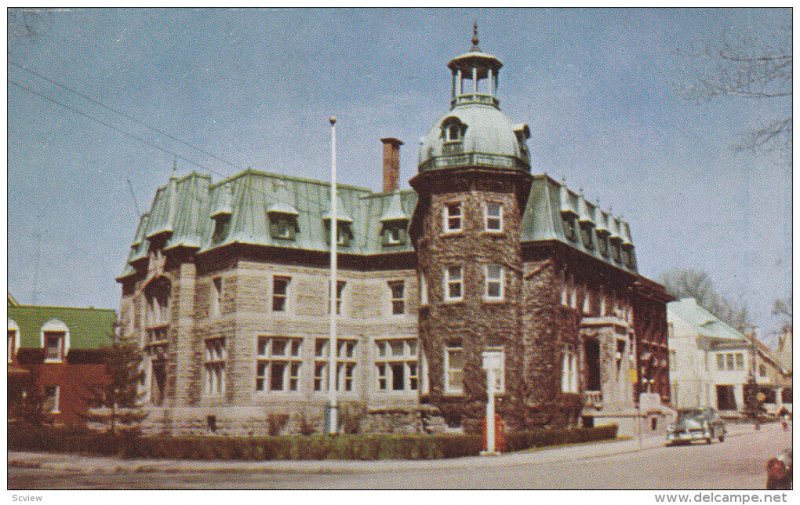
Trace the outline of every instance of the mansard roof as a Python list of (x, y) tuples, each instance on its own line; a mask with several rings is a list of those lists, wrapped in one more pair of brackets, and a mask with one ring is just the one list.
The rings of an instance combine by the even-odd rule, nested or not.
[[(135, 274), (134, 262), (147, 258), (150, 239), (163, 235), (165, 250), (181, 247), (195, 250), (199, 254), (234, 243), (317, 251), (329, 251), (326, 218), (329, 214), (330, 186), (328, 182), (248, 169), (225, 180), (212, 184), (210, 177), (193, 172), (181, 178), (173, 178), (164, 186), (158, 188), (149, 212), (140, 218), (125, 267), (119, 278)], [(562, 215), (582, 216), (595, 224), (588, 231), (593, 234), (607, 230), (627, 243), (631, 241), (627, 223), (602, 210), (544, 174), (532, 177), (532, 185), (521, 225), (521, 242), (557, 241), (622, 270), (635, 273), (635, 260), (632, 268), (601, 253), (598, 247), (586, 248), (582, 240), (568, 240), (562, 225)], [(340, 248), (340, 253), (365, 255), (415, 251), (410, 241), (389, 247), (383, 244), (382, 235), (387, 221), (396, 221), (408, 227), (407, 217), (414, 213), (418, 196), (412, 189), (387, 193), (374, 193), (366, 188), (348, 185), (338, 185), (337, 213), (340, 223), (349, 225), (352, 236), (349, 246)], [(271, 218), (276, 215), (294, 220), (295, 232), (292, 241), (271, 236)], [(220, 217), (220, 208), (229, 218), (227, 234), (214, 243), (215, 216)], [(286, 210), (276, 214), (275, 209)]]
[[(622, 261), (615, 261), (612, 254), (604, 256), (597, 245), (596, 236), (610, 231), (610, 236), (622, 239), (620, 228), (625, 230), (623, 245), (633, 247), (628, 224), (585, 199), (582, 194), (572, 191), (563, 183), (559, 183), (545, 174), (533, 175), (531, 188), (521, 225), (521, 242), (557, 241), (608, 264), (629, 272), (637, 272), (635, 259), (631, 268)], [(593, 224), (587, 232), (593, 234), (592, 248), (587, 247), (581, 239), (571, 240), (566, 236), (562, 222), (563, 217)], [(635, 250), (630, 253), (635, 256)]]

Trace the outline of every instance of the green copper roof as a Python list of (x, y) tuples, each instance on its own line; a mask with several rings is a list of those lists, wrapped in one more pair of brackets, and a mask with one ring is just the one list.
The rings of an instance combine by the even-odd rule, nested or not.
[[(328, 230), (330, 185), (326, 182), (264, 172), (250, 169), (212, 185), (208, 176), (192, 173), (180, 179), (171, 179), (169, 183), (157, 190), (150, 212), (140, 219), (125, 267), (118, 279), (134, 274), (133, 261), (147, 257), (149, 246), (147, 238), (162, 234), (166, 237), (165, 250), (177, 247), (193, 248), (202, 253), (228, 244), (237, 243), (310, 250), (328, 251)], [(369, 189), (346, 185), (338, 185), (337, 221), (350, 228), (352, 238), (349, 245), (338, 247), (341, 253), (363, 254), (414, 251), (409, 241), (389, 247), (383, 245), (382, 236), (385, 226), (381, 219), (388, 216), (399, 221), (402, 215), (406, 221), (416, 205), (417, 195), (412, 189), (393, 193), (372, 193)], [(295, 232), (290, 240), (274, 236), (271, 227), (273, 219), (291, 219)], [(227, 222), (226, 232), (215, 238), (215, 227), (219, 226), (212, 215)], [(228, 207), (230, 212), (218, 212)]]
[(667, 303), (668, 319), (671, 319), (676, 316), (693, 326), (697, 329), (698, 334), (705, 336), (727, 341), (741, 342), (743, 343), (747, 341), (745, 335), (723, 322), (715, 315), (699, 305), (694, 298), (684, 298), (680, 300)]
[(14, 306), (8, 305), (8, 312), (9, 325), (13, 319), (19, 329), (20, 347), (35, 348), (42, 348), (41, 335), (42, 326), (53, 319), (63, 322), (69, 329), (70, 349), (95, 349), (112, 343), (113, 327), (116, 317), (115, 311), (111, 309), (60, 307), (21, 305)]
[[(421, 142), (419, 152), (419, 171), (464, 166), (489, 167), (530, 171), (528, 152), (523, 132), (507, 115), (492, 106), (476, 104), (458, 106), (441, 117)], [(453, 142), (445, 138), (445, 126), (455, 121), (462, 125), (463, 133), (459, 141)]]
[[(616, 218), (601, 210), (582, 196), (569, 190), (564, 183), (558, 183), (546, 175), (535, 175), (532, 179), (531, 189), (521, 224), (521, 240), (525, 242), (546, 241), (559, 241), (581, 252), (621, 269), (636, 273), (635, 250), (630, 251), (634, 256), (633, 267), (629, 267), (622, 261), (616, 261), (611, 253), (603, 255), (598, 243), (598, 237), (604, 235), (606, 226), (613, 229), (620, 226)], [(575, 239), (571, 240), (565, 235), (563, 219), (571, 219), (575, 227)], [(581, 220), (585, 224), (592, 238), (592, 247), (587, 247), (581, 237), (580, 224)], [(613, 226), (607, 224), (610, 218)], [(628, 223), (623, 223), (627, 231)]]

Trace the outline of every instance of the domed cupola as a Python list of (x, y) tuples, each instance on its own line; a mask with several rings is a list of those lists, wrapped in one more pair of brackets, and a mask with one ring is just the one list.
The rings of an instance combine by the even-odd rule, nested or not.
[(481, 51), (478, 45), (477, 25), (474, 25), (471, 51), (452, 59), (447, 65), (452, 74), (451, 111), (441, 118), (421, 141), (419, 156), (419, 171), (464, 167), (479, 167), (531, 171), (526, 141), (531, 136), (526, 124), (515, 125), (511, 119), (499, 110), (499, 101), (496, 96), (499, 80), (499, 71), (503, 64), (497, 57)]

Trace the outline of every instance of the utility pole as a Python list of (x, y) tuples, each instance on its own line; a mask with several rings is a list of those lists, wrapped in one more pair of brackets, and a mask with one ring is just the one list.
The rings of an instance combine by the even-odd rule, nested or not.
[(338, 232), (336, 165), (336, 132), (335, 125), (337, 120), (335, 116), (331, 116), (329, 120), (331, 127), (331, 186), (330, 195), (331, 199), (330, 232), (330, 247), (329, 330), (329, 343), (328, 388), (329, 397), (326, 411), (327, 433), (335, 435), (338, 431), (337, 379), (336, 359), (337, 355), (337, 337), (336, 318), (338, 293), (337, 288), (337, 256)]

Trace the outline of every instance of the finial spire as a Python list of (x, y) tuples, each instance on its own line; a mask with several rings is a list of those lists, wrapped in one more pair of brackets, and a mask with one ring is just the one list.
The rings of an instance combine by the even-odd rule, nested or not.
[(173, 162), (171, 178), (176, 178), (177, 176), (177, 161), (175, 158)]
[(477, 20), (474, 20), (473, 29), (473, 35), (471, 41), (473, 45), (472, 46), (471, 50), (474, 51), (480, 51), (480, 49), (478, 45), (479, 42), (478, 35)]

